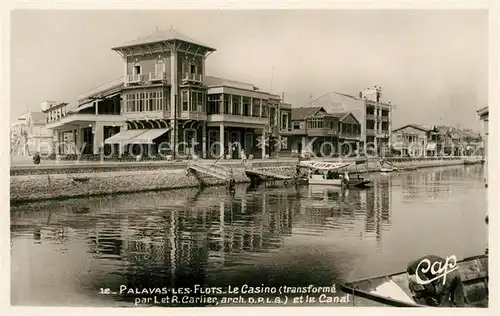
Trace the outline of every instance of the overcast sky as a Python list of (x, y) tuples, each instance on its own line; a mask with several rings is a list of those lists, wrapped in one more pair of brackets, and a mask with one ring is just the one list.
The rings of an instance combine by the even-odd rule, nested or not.
[(408, 123), (429, 125), (438, 124), (458, 125), (479, 129), (476, 110), (488, 104), (488, 11), (357, 10), (303, 11), (18, 11), (12, 12), (11, 55), (11, 121), (27, 110), (39, 111), (41, 100), (74, 102), (79, 95), (94, 87), (123, 75), (123, 59), (109, 48), (162, 29), (173, 28), (218, 50), (207, 58), (206, 74), (252, 83), (264, 90), (279, 93), (284, 92), (286, 101), (297, 107), (330, 91), (336, 91), (356, 95), (361, 89), (377, 85), (383, 87), (383, 99), (397, 105), (393, 115), (393, 127)]

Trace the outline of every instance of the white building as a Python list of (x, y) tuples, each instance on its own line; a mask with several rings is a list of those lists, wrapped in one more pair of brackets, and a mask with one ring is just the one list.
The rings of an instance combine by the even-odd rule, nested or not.
[(29, 112), (22, 115), (11, 124), (11, 155), (16, 156), (31, 156), (37, 151), (43, 154), (48, 154), (52, 151), (53, 138), (52, 131), (46, 128), (46, 122), (44, 114), (41, 112)]
[(332, 113), (342, 111), (352, 113), (359, 121), (361, 125), (361, 145), (366, 149), (375, 146), (380, 155), (383, 149), (388, 149), (391, 141), (392, 133), (391, 121), (393, 105), (389, 102), (384, 102), (382, 98), (382, 91), (381, 87), (375, 87), (366, 89), (360, 92), (358, 96), (354, 96), (337, 92), (333, 92), (319, 100), (314, 101), (310, 106), (322, 106), (328, 112)]

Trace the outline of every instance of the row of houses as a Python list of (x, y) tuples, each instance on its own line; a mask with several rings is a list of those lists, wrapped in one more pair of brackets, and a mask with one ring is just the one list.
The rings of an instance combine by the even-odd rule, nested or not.
[(377, 86), (363, 90), (355, 96), (335, 92), (336, 100), (329, 99), (300, 107), (293, 107), (284, 101), (284, 96), (263, 91), (253, 84), (207, 75), (205, 69), (206, 59), (217, 50), (172, 29), (157, 32), (111, 49), (123, 59), (123, 76), (80, 95), (76, 104), (43, 100), (40, 112), (29, 113), (19, 118), (13, 125), (11, 134), (12, 150), (30, 155), (35, 151), (63, 154), (80, 153), (85, 155), (114, 154), (179, 154), (210, 158), (227, 157), (237, 159), (244, 153), (259, 158), (281, 155), (292, 155), (310, 152), (316, 155), (346, 155), (369, 151), (381, 155), (396, 152), (405, 155), (415, 154), (416, 147), (424, 156), (447, 155), (466, 155), (476, 151), (482, 138), (474, 131), (445, 126), (428, 127), (411, 124), (392, 130), (392, 103), (384, 101), (381, 87)]
[(222, 153), (232, 158), (240, 158), (243, 151), (257, 158), (271, 156), (278, 153), (289, 154), (311, 151), (323, 151), (327, 154), (340, 153), (342, 143), (353, 150), (368, 142), (388, 143), (390, 136), (390, 120), (391, 105), (381, 101), (381, 88), (366, 89), (357, 96), (343, 96), (355, 105), (330, 111), (321, 106), (294, 108), (284, 101), (284, 96), (262, 91), (253, 84), (207, 75), (205, 71), (206, 58), (216, 49), (188, 37), (173, 29), (164, 31), (160, 31), (128, 43), (112, 48), (123, 60), (123, 76), (80, 96), (76, 104), (50, 101), (44, 101), (41, 106), (46, 130), (51, 130), (55, 149), (58, 154), (79, 153), (91, 155), (106, 154), (148, 153), (154, 155), (160, 152), (165, 153), (195, 155), (204, 158), (218, 158)]
[(480, 133), (475, 132), (470, 129), (463, 129), (451, 126), (436, 126), (428, 127), (416, 124), (407, 124), (392, 131), (392, 152), (404, 156), (433, 156), (446, 155), (459, 156), (482, 155), (484, 154), (483, 138)]

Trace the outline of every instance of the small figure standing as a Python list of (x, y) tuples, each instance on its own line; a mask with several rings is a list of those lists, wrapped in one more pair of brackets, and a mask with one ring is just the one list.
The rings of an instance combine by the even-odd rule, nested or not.
[(300, 163), (301, 162), (297, 163), (296, 168), (296, 178), (299, 179), (301, 175), (301, 172)]
[(247, 160), (247, 157), (244, 149), (243, 148), (240, 152), (241, 159), (243, 164), (245, 164)]
[(41, 159), (40, 156), (39, 152), (35, 152), (33, 156), (33, 163), (36, 165), (40, 164)]
[(229, 191), (232, 196), (235, 192), (235, 181), (234, 174), (232, 169), (230, 169), (229, 174), (229, 179), (227, 181), (227, 188)]

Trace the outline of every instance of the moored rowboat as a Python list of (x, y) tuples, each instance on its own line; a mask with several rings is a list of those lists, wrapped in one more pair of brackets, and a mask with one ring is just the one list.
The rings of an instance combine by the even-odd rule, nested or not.
[[(411, 288), (407, 272), (394, 273), (394, 274), (363, 279), (349, 282), (341, 286), (341, 290), (346, 293), (353, 295), (353, 300), (358, 299), (361, 304), (372, 305), (370, 304), (398, 307), (417, 307), (428, 306), (423, 299), (419, 299), (418, 290)], [(468, 305), (476, 307), (488, 307), (488, 255), (482, 255), (464, 259), (458, 262), (458, 268), (464, 287), (465, 300)]]
[(348, 172), (344, 171), (342, 175), (341, 170), (349, 167), (353, 163), (334, 163), (330, 162), (308, 161), (300, 161), (300, 167), (309, 169), (310, 173), (306, 180), (309, 185), (328, 185), (338, 187), (366, 187), (370, 185), (372, 181), (359, 176), (353, 177), (348, 176)]

